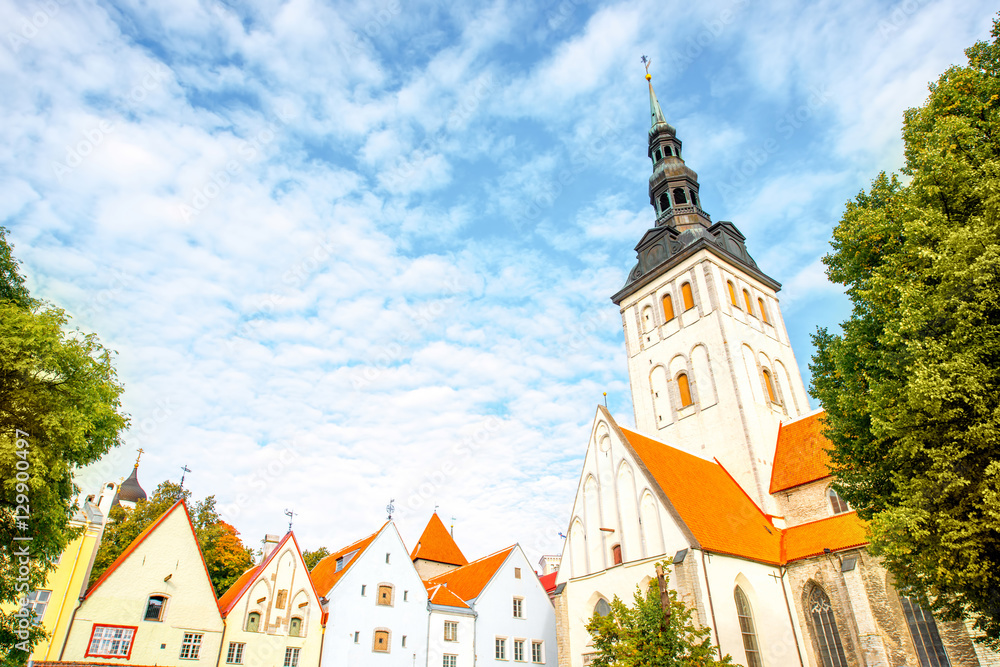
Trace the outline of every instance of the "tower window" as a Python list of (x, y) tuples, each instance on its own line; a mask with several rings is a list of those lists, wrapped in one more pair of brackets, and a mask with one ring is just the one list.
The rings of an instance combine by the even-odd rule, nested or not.
[(672, 298), (670, 294), (665, 294), (662, 300), (665, 321), (671, 321), (675, 316), (672, 302)]
[(616, 565), (622, 563), (622, 550), (620, 544), (617, 544), (612, 547), (611, 552), (612, 550), (613, 563)]
[(661, 213), (666, 211), (670, 209), (670, 204), (669, 195), (666, 191), (660, 195), (659, 200), (659, 207)]
[(694, 307), (694, 303), (692, 289), (690, 283), (685, 282), (682, 286), (682, 294), (684, 305), (685, 311), (692, 309)]
[(673, 199), (678, 205), (687, 203), (687, 198), (683, 188), (678, 187), (673, 189)]
[(758, 298), (758, 304), (760, 312), (761, 319), (766, 323), (770, 324), (766, 309), (765, 304), (762, 298)]
[(687, 407), (693, 403), (691, 396), (688, 375), (685, 373), (680, 373), (677, 377), (677, 381), (682, 407)]
[(771, 403), (778, 403), (775, 392), (772, 377), (770, 371), (766, 369), (763, 369), (763, 375), (764, 377), (769, 399)]
[(671, 156), (675, 155), (674, 154), (674, 153), (671, 146), (667, 146), (665, 149), (666, 153), (666, 155)]
[(730, 297), (731, 303), (734, 307), (739, 308), (738, 302), (734, 285), (731, 281), (727, 281), (728, 292)]
[(659, 162), (662, 158), (662, 154), (660, 149), (657, 149), (655, 153), (655, 160)]
[(745, 288), (743, 291), (744, 299), (746, 304), (747, 312), (748, 314), (753, 315), (752, 301), (749, 293)]
[(827, 494), (830, 501), (832, 510), (835, 515), (848, 512), (850, 509), (849, 505), (840, 497), (836, 490), (831, 487), (828, 491)]
[(696, 206), (700, 205), (699, 204), (697, 194), (693, 189), (691, 191), (690, 189), (691, 202)]

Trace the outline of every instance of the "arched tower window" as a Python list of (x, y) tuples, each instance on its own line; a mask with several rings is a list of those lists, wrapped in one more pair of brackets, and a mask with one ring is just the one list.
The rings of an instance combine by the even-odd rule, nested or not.
[(834, 488), (830, 487), (828, 490), (827, 494), (831, 504), (832, 510), (835, 515), (848, 512), (850, 509), (849, 505), (841, 498)]
[(739, 308), (738, 302), (734, 285), (732, 281), (727, 281), (728, 292), (732, 306)]
[(769, 399), (771, 403), (777, 403), (777, 401), (772, 378), (770, 371), (766, 369), (763, 369), (763, 374), (768, 395)]
[(687, 198), (683, 188), (678, 187), (673, 189), (673, 199), (678, 205), (687, 203)]
[(758, 304), (761, 318), (764, 322), (770, 324), (769, 319), (767, 314), (767, 310), (764, 302), (762, 298), (758, 298)]
[(750, 294), (748, 290), (744, 289), (743, 294), (746, 306), (747, 312), (748, 314), (753, 315), (753, 311), (752, 302)]
[(659, 205), (661, 213), (666, 211), (670, 209), (670, 202), (669, 195), (666, 191), (660, 195), (659, 200)]
[(921, 667), (950, 667), (950, 662), (941, 641), (935, 621), (932, 615), (915, 600), (904, 596), (900, 596), (901, 603), (907, 622), (911, 636)]
[(825, 592), (817, 586), (814, 589), (807, 602), (807, 607), (812, 631), (817, 643), (820, 661), (823, 667), (847, 667), (847, 662), (829, 599)]
[(682, 407), (687, 407), (693, 403), (690, 391), (689, 379), (686, 373), (680, 373), (677, 377), (678, 390), (679, 390)]
[(685, 311), (692, 309), (694, 307), (694, 303), (692, 289), (690, 283), (686, 282), (682, 286), (682, 294), (684, 305)]
[(699, 203), (697, 194), (693, 189), (691, 190), (690, 191), (690, 195), (691, 201), (695, 206), (699, 206)]
[(662, 158), (662, 153), (660, 149), (658, 148), (655, 153), (655, 161), (659, 162)]
[(761, 658), (752, 612), (748, 599), (740, 587), (736, 586), (734, 590), (734, 595), (743, 641), (747, 662), (747, 667), (763, 667), (763, 662)]
[(675, 316), (672, 302), (672, 298), (670, 294), (665, 294), (662, 300), (664, 316), (665, 321), (671, 321)]

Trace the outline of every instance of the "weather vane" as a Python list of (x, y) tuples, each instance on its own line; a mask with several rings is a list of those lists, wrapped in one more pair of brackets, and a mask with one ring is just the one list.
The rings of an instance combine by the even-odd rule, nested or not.
[(185, 465), (182, 467), (182, 478), (180, 482), (180, 490), (183, 491), (185, 477), (186, 473), (193, 471)]
[(391, 499), (388, 505), (386, 506), (386, 510), (388, 514), (388, 520), (392, 520), (392, 515), (394, 511), (394, 499)]
[(652, 60), (645, 55), (641, 55), (641, 62), (644, 64), (645, 68), (647, 74), (649, 74), (649, 68), (651, 64)]
[(297, 513), (293, 512), (292, 510), (286, 509), (284, 512), (285, 515), (289, 517), (289, 521), (288, 532), (290, 533), (292, 530), (292, 526), (293, 518)]
[(138, 453), (135, 465), (135, 467), (138, 467), (139, 462), (141, 458), (141, 455), (144, 453), (144, 449), (140, 447), (137, 450)]

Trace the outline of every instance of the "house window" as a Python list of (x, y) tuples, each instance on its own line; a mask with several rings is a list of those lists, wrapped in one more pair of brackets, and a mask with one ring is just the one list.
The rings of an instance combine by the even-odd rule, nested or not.
[(670, 321), (674, 319), (675, 315), (672, 302), (672, 298), (670, 294), (665, 294), (662, 300), (662, 303), (665, 321)]
[(260, 622), (261, 614), (257, 612), (253, 612), (248, 615), (246, 626), (246, 632), (258, 632)]
[(298, 617), (293, 617), (290, 622), (289, 629), (289, 635), (292, 636), (297, 637), (301, 636), (302, 623), (302, 619)]
[(521, 568), (515, 567), (514, 570), (514, 578), (517, 579), (521, 579)]
[(277, 609), (284, 609), (286, 603), (288, 591), (285, 589), (281, 589), (283, 590), (279, 590), (276, 599), (276, 605)]
[(693, 403), (690, 391), (690, 387), (688, 377), (686, 373), (680, 373), (677, 377), (677, 381), (682, 407), (690, 406)]
[(366, 595), (366, 585), (362, 585), (361, 588), (361, 595), (364, 596)]
[(516, 598), (516, 596), (513, 600), (513, 618), (523, 618), (523, 598)]
[(813, 634), (818, 644), (820, 661), (823, 667), (847, 667), (847, 662), (828, 596), (821, 588), (816, 587), (810, 596), (807, 605), (809, 612), (809, 619), (812, 625)]
[(900, 599), (912, 639), (921, 667), (950, 667), (950, 662), (941, 641), (935, 621), (932, 615), (911, 598), (900, 596)]
[(201, 633), (192, 633), (184, 632), (179, 658), (194, 660), (198, 659), (203, 636)]
[(390, 553), (386, 553), (385, 559), (385, 563), (388, 564), (390, 564)]
[(764, 323), (770, 323), (768, 318), (767, 311), (765, 304), (762, 298), (758, 298), (758, 304), (760, 312), (760, 316)]
[(354, 642), (355, 644), (359, 644), (360, 632), (356, 631), (354, 634)]
[(25, 596), (23, 608), (29, 611), (33, 618), (33, 623), (36, 625), (41, 622), (51, 596), (51, 591), (47, 590), (35, 590)]
[(296, 648), (288, 647), (285, 652), (283, 667), (298, 667), (298, 664), (300, 649)]
[(393, 603), (392, 598), (393, 589), (391, 585), (381, 584), (378, 588), (378, 592), (377, 605), (392, 606)]
[(495, 640), (495, 660), (507, 660), (506, 653), (506, 638), (497, 637)]
[(538, 664), (543, 663), (542, 642), (538, 641), (532, 641), (532, 662)]
[(830, 500), (831, 505), (834, 515), (848, 512), (850, 509), (849, 505), (840, 496), (833, 487), (829, 488), (827, 493)]
[(136, 628), (124, 626), (111, 626), (95, 625), (93, 629), (90, 643), (85, 657), (93, 656), (108, 657), (129, 657)]
[(767, 369), (763, 369), (763, 374), (768, 395), (769, 399), (771, 403), (778, 403), (776, 396), (772, 378), (771, 373)]
[(457, 655), (449, 654), (443, 654), (443, 660), (442, 667), (457, 667)]
[(144, 616), (144, 620), (151, 621), (161, 621), (167, 597), (156, 595), (148, 597), (147, 605)]
[(622, 552), (620, 543), (612, 546), (611, 552), (612, 550), (613, 563), (616, 565), (622, 563)]
[(732, 306), (739, 308), (739, 306), (736, 294), (734, 285), (731, 281), (727, 281), (728, 292)]
[(750, 604), (741, 588), (737, 586), (734, 590), (734, 594), (739, 622), (747, 661), (747, 667), (763, 667)]
[(408, 599), (408, 590), (404, 590), (403, 596), (403, 600), (405, 603)]
[(230, 642), (228, 647), (226, 664), (243, 664), (243, 656), (245, 645), (244, 643)]
[(407, 636), (405, 635), (403, 635), (401, 641), (401, 645), (404, 649), (406, 646), (406, 642)]
[(444, 641), (448, 641), (453, 642), (458, 640), (457, 633), (458, 635), (458, 623), (453, 621), (444, 621)]
[(374, 632), (373, 645), (373, 652), (389, 652), (390, 648), (389, 640), (390, 638), (390, 634), (388, 630), (377, 630)]
[(690, 283), (686, 282), (683, 283), (681, 288), (684, 307), (685, 311), (692, 309), (694, 307), (694, 303), (692, 289)]
[(514, 640), (513, 645), (513, 660), (519, 662), (525, 662), (524, 653), (524, 648), (525, 640)]

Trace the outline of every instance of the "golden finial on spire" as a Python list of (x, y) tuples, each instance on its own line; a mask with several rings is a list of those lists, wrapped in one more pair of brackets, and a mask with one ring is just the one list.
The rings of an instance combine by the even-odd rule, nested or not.
[(649, 58), (645, 55), (642, 55), (641, 60), (645, 67), (646, 73), (645, 77), (647, 81), (651, 81), (651, 75), (649, 72), (649, 68), (651, 64), (651, 58)]
[(138, 455), (134, 467), (136, 468), (138, 467), (141, 456), (144, 453), (144, 449), (140, 447), (140, 448), (137, 449)]

